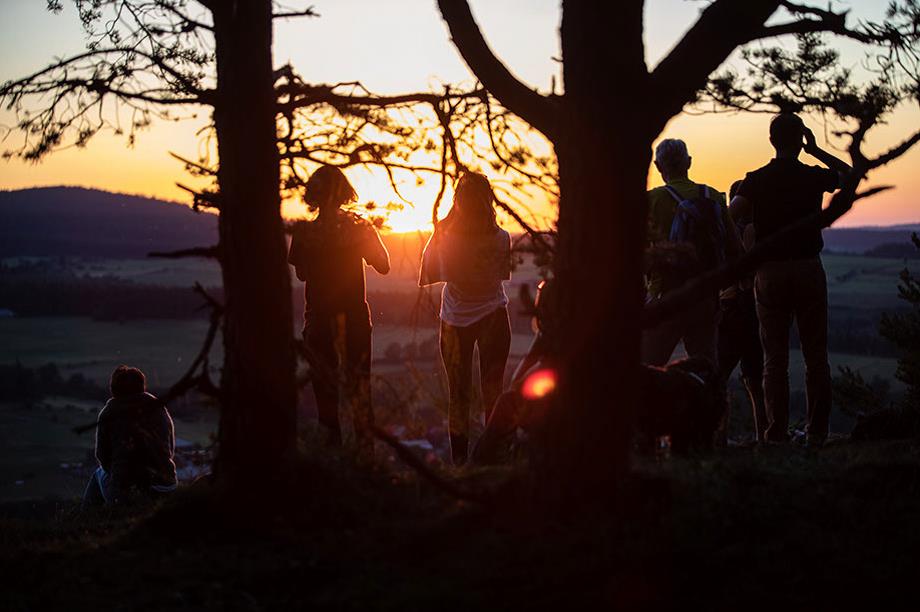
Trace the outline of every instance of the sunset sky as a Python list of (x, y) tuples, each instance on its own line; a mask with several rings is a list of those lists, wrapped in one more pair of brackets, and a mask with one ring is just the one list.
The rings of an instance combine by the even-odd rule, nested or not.
[[(441, 83), (472, 83), (472, 76), (452, 45), (433, 0), (314, 0), (320, 19), (298, 19), (276, 24), (275, 64), (292, 63), (308, 81), (319, 83), (357, 80), (376, 93), (389, 93), (426, 90)], [(195, 159), (200, 145), (195, 133), (207, 118), (200, 117), (177, 123), (158, 123), (140, 136), (134, 148), (127, 148), (125, 138), (107, 134), (98, 135), (85, 150), (71, 149), (56, 153), (38, 165), (0, 161), (0, 189), (48, 185), (78, 185), (184, 201), (184, 194), (174, 186), (176, 180), (186, 180), (181, 165), (166, 154), (169, 150)], [(472, 0), (473, 11), (493, 49), (522, 80), (546, 92), (553, 74), (557, 75), (559, 0)], [(768, 161), (772, 152), (765, 134), (769, 117), (760, 115), (683, 116), (672, 121), (662, 136), (686, 139), (694, 160), (691, 177), (725, 191), (733, 180)], [(69, 2), (60, 16), (45, 11), (45, 0), (4, 0), (0, 25), (0, 82), (41, 68), (51, 59), (80, 51), (85, 46), (80, 25)], [(872, 184), (895, 184), (898, 189), (861, 203), (838, 225), (879, 225), (920, 221), (920, 149), (915, 148), (910, 154), (869, 177)], [(681, 0), (647, 0), (646, 17), (647, 62), (653, 67), (692, 23), (704, 3)], [(393, 217), (391, 225), (398, 230), (422, 227), (428, 220), (433, 186), (406, 185), (405, 192), (417, 206)], [(898, 112), (869, 144), (883, 149), (920, 123), (920, 112), (915, 109)], [(358, 169), (348, 171), (362, 199), (382, 202), (394, 198), (383, 177)], [(857, 16), (879, 16), (888, 0), (856, 0), (834, 5), (839, 8), (850, 4)], [(857, 66), (862, 56), (845, 44), (844, 62)], [(552, 213), (546, 202), (534, 201), (534, 208), (547, 219)], [(822, 145), (824, 126), (811, 121)], [(662, 179), (652, 170), (648, 183), (658, 185)], [(285, 212), (296, 215), (299, 206), (290, 202)], [(9, 123), (9, 114), (0, 113), (0, 123)]]

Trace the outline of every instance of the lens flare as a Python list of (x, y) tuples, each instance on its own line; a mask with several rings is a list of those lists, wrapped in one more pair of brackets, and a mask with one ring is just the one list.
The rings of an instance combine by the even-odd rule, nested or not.
[(526, 399), (533, 400), (544, 398), (554, 391), (557, 385), (557, 375), (554, 369), (540, 369), (527, 376), (522, 386), (521, 391), (522, 396)]

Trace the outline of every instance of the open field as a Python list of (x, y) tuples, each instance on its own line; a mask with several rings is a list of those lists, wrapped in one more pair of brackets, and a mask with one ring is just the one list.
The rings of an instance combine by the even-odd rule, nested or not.
[[(81, 496), (88, 474), (95, 466), (93, 433), (75, 434), (71, 428), (94, 421), (99, 406), (94, 403), (63, 398), (48, 398), (29, 407), (19, 404), (0, 402), (0, 501), (41, 498), (48, 496), (71, 499)], [(216, 430), (216, 415), (205, 413), (200, 420), (175, 419), (176, 436), (180, 445), (186, 443), (207, 445), (210, 432)]]
[[(100, 385), (106, 385), (111, 370), (120, 363), (135, 364), (146, 371), (152, 390), (165, 389), (180, 377), (197, 352), (207, 329), (206, 320), (136, 320), (118, 323), (78, 317), (0, 317), (0, 365), (18, 362), (31, 369), (53, 361), (65, 378), (78, 372)], [(0, 500), (22, 499), (51, 495), (71, 497), (80, 493), (91, 458), (92, 435), (76, 436), (69, 430), (73, 425), (94, 419), (95, 404), (62, 398), (50, 398), (29, 409), (9, 404), (0, 406)], [(444, 388), (437, 356), (437, 328), (387, 324), (386, 317), (376, 312), (374, 335), (374, 371), (382, 380), (374, 386), (381, 407), (392, 400), (389, 384), (415, 384), (426, 388), (410, 408), (389, 407), (391, 418), (399, 420), (401, 410), (434, 418), (443, 413)], [(883, 311), (904, 307), (896, 295), (897, 275), (904, 266), (904, 261), (830, 254), (825, 257), (831, 306), (838, 311), (873, 318)], [(194, 260), (165, 261), (145, 260), (79, 260), (68, 263), (78, 275), (115, 276), (146, 284), (166, 286), (188, 286), (197, 280), (209, 286), (220, 283), (219, 271), (213, 262)], [(895, 379), (896, 359), (871, 356), (831, 353), (833, 373), (843, 364), (857, 370), (868, 380), (877, 376), (890, 381), (893, 394), (901, 392), (904, 386)], [(368, 271), (368, 290), (413, 294), (417, 291), (412, 265), (404, 263), (401, 272), (384, 277)], [(207, 413), (197, 423), (177, 419), (178, 437), (203, 443), (215, 429), (214, 415)], [(804, 374), (800, 352), (792, 351), (790, 372), (794, 414), (804, 392)], [(507, 372), (509, 376), (532, 340), (531, 333), (514, 333)], [(850, 427), (849, 418), (835, 412), (831, 427), (844, 432)], [(516, 282), (534, 282), (534, 270), (525, 267), (515, 277)], [(219, 341), (212, 355), (212, 364), (221, 364)], [(399, 347), (400, 357), (393, 358), (394, 345)], [(404, 361), (407, 352), (412, 353), (411, 364)], [(748, 410), (743, 397), (740, 410)], [(435, 301), (440, 289), (431, 291)]]

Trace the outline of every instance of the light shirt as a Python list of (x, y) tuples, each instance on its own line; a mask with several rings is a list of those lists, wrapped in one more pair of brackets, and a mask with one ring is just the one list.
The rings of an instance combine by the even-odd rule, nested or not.
[(492, 233), (485, 235), (474, 235), (455, 232), (434, 232), (424, 250), (418, 285), (423, 286), (439, 282), (446, 282), (442, 292), (440, 318), (446, 324), (457, 327), (470, 326), (508, 304), (509, 300), (503, 288), (503, 281), (510, 279), (511, 257), (511, 236), (505, 231), (498, 228)]

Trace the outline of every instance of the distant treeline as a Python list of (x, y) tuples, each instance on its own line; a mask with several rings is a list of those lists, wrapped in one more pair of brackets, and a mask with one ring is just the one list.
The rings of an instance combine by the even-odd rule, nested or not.
[(910, 242), (899, 242), (895, 243), (887, 243), (876, 246), (865, 251), (864, 255), (868, 257), (898, 259), (920, 259), (920, 251)]
[(14, 364), (0, 364), (0, 401), (13, 401), (34, 402), (48, 396), (58, 396), (97, 401), (104, 401), (108, 396), (108, 390), (79, 373), (75, 373), (65, 379), (63, 378), (57, 365), (53, 363), (48, 363), (37, 368), (28, 368), (18, 362)]
[[(188, 287), (168, 287), (144, 284), (109, 276), (96, 277), (78, 276), (66, 270), (41, 267), (20, 266), (0, 268), (0, 308), (10, 309), (18, 316), (90, 317), (97, 320), (176, 319), (206, 318), (209, 310), (201, 308), (204, 300)], [(440, 291), (436, 289), (426, 291), (374, 292), (367, 295), (375, 325), (416, 326), (420, 328), (435, 328), (438, 323)], [(521, 314), (522, 308), (515, 293), (509, 289), (511, 300), (509, 307), (513, 330), (527, 334), (530, 330), (529, 317)], [(302, 288), (297, 286), (292, 291), (292, 305), (296, 317), (301, 318), (304, 306)], [(223, 299), (221, 288), (213, 288), (208, 290), (218, 301)]]
[(200, 310), (203, 299), (189, 288), (146, 285), (109, 277), (92, 278), (60, 275), (52, 276), (35, 276), (5, 272), (0, 277), (0, 307), (9, 309), (19, 316), (72, 316), (89, 317), (99, 320), (125, 320), (149, 318), (189, 319), (207, 316), (207, 312)]

